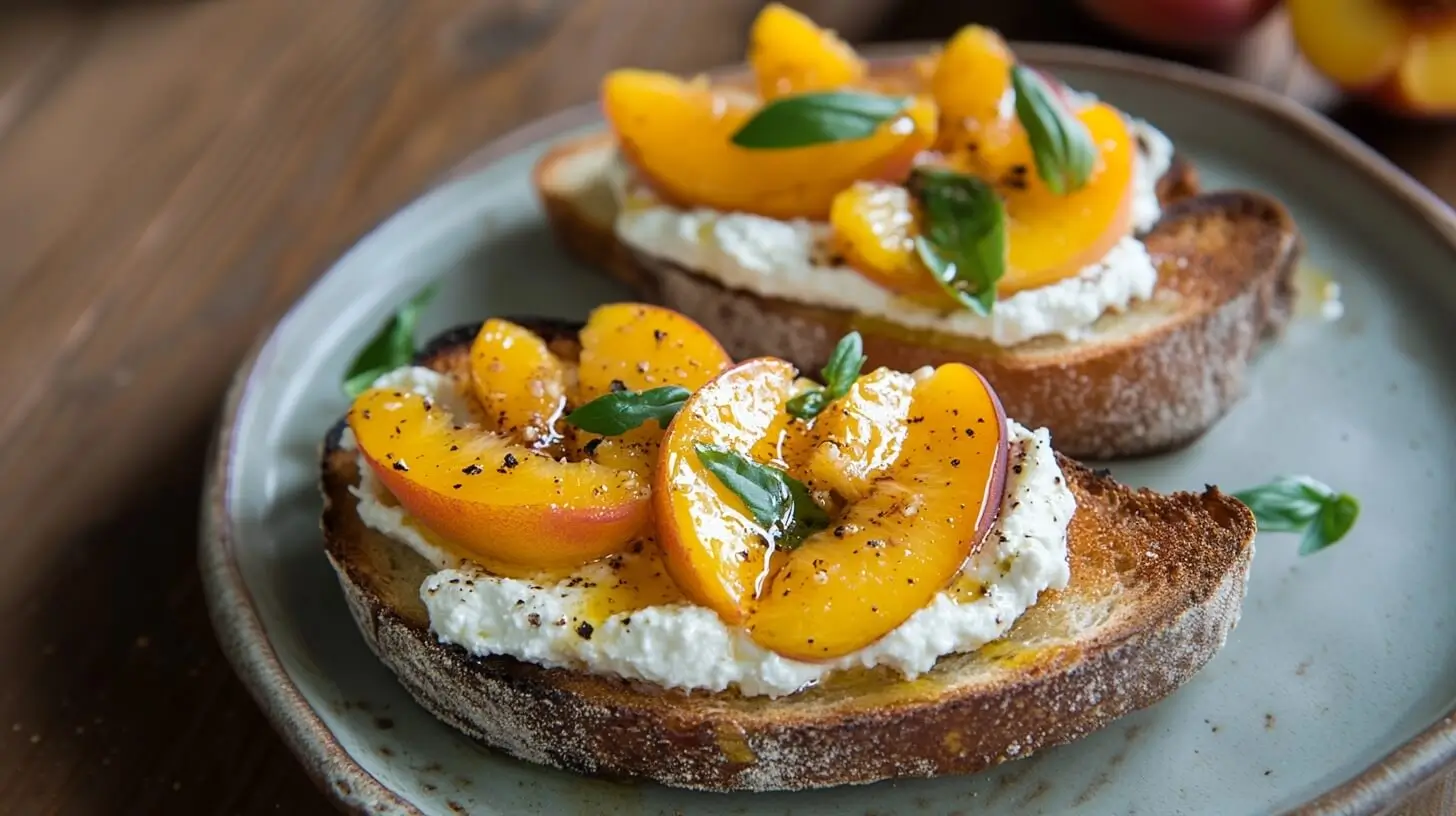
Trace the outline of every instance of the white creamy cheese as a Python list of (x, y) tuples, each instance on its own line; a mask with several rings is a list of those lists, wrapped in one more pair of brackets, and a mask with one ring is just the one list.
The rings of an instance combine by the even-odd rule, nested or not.
[[(1126, 309), (1131, 302), (1151, 297), (1158, 275), (1142, 243), (1132, 236), (1125, 237), (1100, 261), (1083, 269), (1079, 274), (1039, 288), (1021, 291), (999, 300), (989, 317), (966, 311), (945, 312), (902, 299), (847, 267), (816, 264), (816, 247), (822, 246), (831, 232), (828, 224), (799, 219), (785, 221), (744, 213), (728, 213), (705, 208), (684, 210), (665, 205), (635, 189), (620, 159), (611, 168), (611, 182), (621, 206), (614, 226), (618, 238), (629, 246), (709, 276), (728, 287), (792, 301), (844, 309), (881, 318), (903, 326), (989, 340), (998, 345), (1009, 346), (1050, 334), (1078, 338), (1105, 312)], [(1135, 119), (1131, 125), (1140, 145), (1134, 168), (1133, 223), (1139, 233), (1151, 227), (1162, 213), (1155, 188), (1172, 161), (1172, 143), (1149, 124)]]
[[(542, 665), (613, 674), (675, 688), (720, 691), (734, 686), (746, 695), (782, 696), (799, 690), (842, 668), (886, 666), (912, 677), (929, 670), (942, 655), (973, 650), (1001, 636), (1046, 588), (1063, 588), (1069, 579), (1066, 531), (1075, 506), (1044, 430), (1031, 431), (1014, 422), (1009, 423), (1012, 463), (999, 518), (981, 550), (969, 559), (961, 572), (986, 588), (982, 597), (959, 603), (944, 591), (899, 627), (866, 648), (826, 663), (809, 663), (784, 658), (755, 644), (743, 630), (726, 626), (712, 610), (688, 604), (650, 606), (595, 621), (589, 639), (577, 631), (591, 593), (584, 585), (610, 583), (611, 568), (600, 563), (583, 567), (574, 578), (551, 585), (489, 575), (434, 545), (397, 505), (388, 502), (366, 467), (361, 467), (361, 484), (354, 490), (363, 522), (415, 549), (439, 568), (420, 588), (433, 630), (442, 642), (458, 644), (476, 655), (508, 655)], [(380, 384), (419, 391), (444, 406), (459, 396), (451, 379), (419, 368), (388, 375)]]
[(1138, 145), (1138, 154), (1134, 169), (1134, 198), (1132, 204), (1132, 217), (1135, 230), (1146, 233), (1161, 217), (1161, 206), (1157, 193), (1157, 183), (1171, 166), (1174, 150), (1171, 140), (1159, 130), (1143, 120), (1131, 119), (1131, 128)]

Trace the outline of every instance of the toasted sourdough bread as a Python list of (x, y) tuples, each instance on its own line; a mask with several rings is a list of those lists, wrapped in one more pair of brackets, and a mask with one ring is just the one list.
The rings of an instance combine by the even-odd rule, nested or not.
[(824, 365), (837, 340), (852, 328), (861, 332), (870, 363), (906, 370), (922, 365), (961, 360), (979, 369), (999, 392), (1008, 414), (1029, 425), (1049, 427), (1060, 451), (1078, 458), (1102, 459), (1153, 454), (1189, 444), (1209, 428), (1243, 394), (1248, 363), (1263, 340), (1278, 335), (1291, 317), (1294, 271), (1302, 251), (1301, 237), (1283, 205), (1259, 193), (1234, 191), (1198, 195), (1194, 168), (1180, 158), (1158, 183), (1165, 214), (1144, 240), (1160, 274), (1155, 296), (1122, 312), (1105, 315), (1082, 338), (1043, 337), (1013, 346), (907, 328), (840, 309), (820, 307), (728, 288), (706, 275), (617, 242), (613, 228), (617, 207), (606, 176), (616, 148), (609, 134), (595, 132), (555, 146), (536, 166), (534, 181), (556, 235), (571, 253), (634, 288), (639, 296), (688, 314), (719, 338), (731, 354), (741, 358), (769, 354), (786, 358), (808, 372)]
[[(1066, 590), (1045, 592), (1003, 639), (975, 653), (943, 657), (929, 673), (911, 681), (880, 671), (851, 673), (804, 692), (774, 700), (732, 693), (689, 693), (585, 672), (545, 668), (503, 656), (475, 658), (459, 647), (436, 641), (418, 593), (432, 567), (412, 550), (361, 524), (350, 487), (358, 482), (356, 454), (340, 448), (341, 422), (326, 440), (322, 460), (325, 548), (366, 642), (425, 709), (476, 740), (525, 760), (594, 775), (643, 778), (673, 786), (706, 790), (787, 790), (972, 772), (1078, 738), (1133, 710), (1155, 703), (1188, 679), (1213, 656), (1237, 621), (1253, 549), (1255, 522), (1248, 508), (1217, 490), (1166, 495), (1125, 487), (1064, 457), (1058, 460), (1078, 502), (1069, 533), (1071, 583)], [(443, 335), (422, 353), (419, 364), (466, 378), (472, 327)], [(554, 340), (559, 353), (573, 354), (573, 335), (555, 323), (526, 323)]]

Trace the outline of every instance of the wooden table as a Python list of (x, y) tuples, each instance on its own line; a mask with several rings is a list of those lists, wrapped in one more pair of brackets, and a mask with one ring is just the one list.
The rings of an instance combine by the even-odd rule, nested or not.
[[(203, 454), (225, 385), (248, 344), (359, 235), (488, 139), (517, 124), (590, 97), (602, 70), (627, 62), (682, 71), (737, 60), (755, 0), (579, 0), (251, 0), (247, 2), (11, 4), (0, 15), (0, 422), (0, 747), (0, 811), (16, 813), (313, 813), (328, 807), (231, 674), (206, 620), (193, 556)], [(943, 35), (976, 13), (975, 3), (823, 2), (797, 4), (858, 40)], [(1456, 132), (1427, 125), (1393, 126), (1377, 117), (1354, 115), (1350, 125), (1449, 201), (1456, 196)], [(984, 17), (1016, 36), (1123, 44), (1056, 2), (988, 4)], [(1300, 94), (1320, 90), (1293, 66), (1277, 23), (1229, 63), (1233, 69)], [(1432, 814), (1450, 810), (1456, 786), (1444, 779), (1402, 812)]]

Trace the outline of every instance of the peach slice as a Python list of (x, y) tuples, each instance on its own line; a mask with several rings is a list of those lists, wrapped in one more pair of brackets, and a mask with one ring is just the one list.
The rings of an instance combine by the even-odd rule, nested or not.
[(578, 397), (582, 403), (618, 389), (643, 390), (665, 385), (678, 385), (693, 391), (699, 389), (731, 364), (731, 358), (712, 334), (685, 315), (662, 307), (639, 303), (614, 303), (594, 309), (580, 334), (582, 347), (578, 371)]
[(483, 324), (472, 345), (470, 354), (473, 391), (494, 431), (515, 438), (529, 447), (548, 446), (559, 439), (557, 424), (566, 405), (567, 387), (566, 367), (550, 350), (544, 340), (530, 330), (505, 320), (490, 319)]
[(788, 658), (828, 660), (865, 646), (896, 627), (949, 584), (999, 512), (1007, 460), (1004, 413), (997, 397), (977, 372), (959, 363), (942, 366), (924, 380), (882, 369), (862, 377), (848, 394), (815, 419), (808, 434), (819, 441), (803, 461), (785, 463), (790, 471), (827, 482), (840, 510), (827, 529), (810, 535), (798, 548), (783, 552), (766, 541), (741, 499), (704, 466), (696, 454), (699, 444), (752, 454), (750, 458), (763, 463), (763, 444), (783, 422), (784, 405), (796, 389), (794, 368), (781, 360), (760, 357), (729, 370), (688, 399), (664, 439), (652, 491), (659, 538), (670, 574), (689, 600), (712, 609), (731, 625), (745, 624), (756, 642)]
[(773, 358), (756, 358), (732, 367), (688, 398), (664, 436), (652, 486), (654, 514), (657, 522), (658, 538), (670, 574), (688, 599), (713, 610), (728, 624), (741, 623), (748, 615), (758, 585), (768, 570), (772, 549), (764, 545), (760, 531), (740, 499), (707, 470), (695, 451), (699, 442), (738, 451), (751, 451), (786, 414), (782, 406), (795, 392), (796, 369), (788, 362)]
[[(996, 178), (1005, 197), (1008, 254), (1006, 273), (997, 286), (1000, 296), (1043, 286), (1071, 276), (1105, 256), (1130, 230), (1134, 149), (1132, 136), (1118, 111), (1100, 102), (1078, 113), (1099, 149), (1099, 159), (1086, 185), (1068, 195), (1055, 195), (1036, 176), (1031, 150), (1024, 134), (997, 154), (1006, 171)], [(953, 305), (917, 256), (914, 240), (921, 232), (921, 215), (910, 193), (901, 186), (862, 181), (841, 192), (834, 201), (830, 215), (834, 244), (847, 263), (867, 278), (910, 299), (935, 305)]]
[[(580, 334), (582, 347), (578, 367), (577, 404), (583, 404), (618, 389), (638, 391), (675, 384), (694, 392), (728, 367), (733, 361), (714, 336), (688, 317), (666, 308), (638, 303), (616, 303), (594, 309)], [(590, 447), (593, 457), (600, 463), (647, 475), (656, 461), (658, 444), (665, 429), (651, 422), (616, 437), (601, 437), (578, 430), (577, 445)]]
[(940, 149), (950, 152), (961, 150), (999, 150), (1016, 136), (1016, 124), (1009, 73), (1016, 60), (1009, 47), (996, 31), (979, 25), (970, 25), (962, 28), (952, 37), (937, 62), (931, 81), (932, 94), (941, 114), (941, 130), (938, 137)]
[(956, 303), (933, 278), (918, 257), (914, 240), (920, 233), (920, 208), (907, 188), (897, 184), (861, 181), (838, 194), (832, 204), (829, 221), (832, 229), (832, 245), (848, 266), (878, 285), (916, 301), (949, 309), (956, 308)]
[(1132, 179), (1136, 150), (1134, 139), (1120, 111), (1099, 102), (1081, 110), (1076, 116), (1087, 128), (1100, 156), (1085, 186), (1064, 196), (1051, 192), (1036, 174), (1030, 145), (1023, 136), (1006, 150), (1007, 174), (999, 179), (1006, 189), (1008, 270), (998, 289), (1004, 294), (1039, 287), (1078, 273), (1083, 268), (1100, 260), (1131, 230)]
[(488, 561), (513, 567), (548, 569), (574, 567), (622, 550), (651, 524), (648, 484), (634, 473), (591, 462), (564, 462), (475, 425), (460, 425), (440, 407), (414, 393), (374, 389), (358, 396), (347, 418), (361, 452), (378, 479), (410, 514), (433, 532)]
[(846, 502), (858, 501), (869, 493), (875, 481), (889, 470), (899, 458), (908, 434), (914, 380), (911, 375), (880, 367), (858, 378), (845, 396), (831, 403), (813, 422), (810, 451), (805, 465), (810, 489), (831, 491)]
[(999, 512), (1007, 463), (1006, 417), (994, 392), (977, 372), (963, 364), (946, 364), (914, 386), (907, 433), (900, 456), (884, 477), (872, 482), (865, 497), (850, 503), (828, 529), (814, 534), (786, 556), (769, 581), (747, 622), (751, 636), (757, 643), (783, 656), (803, 660), (829, 660), (865, 647), (900, 625), (950, 584), (966, 560), (980, 545)]
[(1301, 51), (1313, 66), (1343, 88), (1357, 92), (1369, 92), (1375, 100), (1395, 110), (1415, 114), (1456, 115), (1456, 9), (1436, 3), (1389, 0), (1289, 0), (1288, 7), (1292, 29)]
[(754, 213), (780, 219), (799, 217), (820, 220), (827, 217), (834, 195), (858, 179), (903, 178), (915, 156), (934, 142), (937, 116), (933, 102), (915, 98), (901, 115), (892, 119), (867, 138), (785, 149), (749, 149), (734, 145), (730, 138), (759, 108), (758, 100), (740, 92), (712, 87), (702, 81), (688, 81), (666, 74), (636, 70), (616, 70), (605, 78), (602, 90), (604, 113), (616, 135), (623, 156), (663, 198), (675, 204)]
[(788, 94), (831, 89), (858, 84), (866, 76), (866, 65), (851, 47), (832, 32), (818, 26), (807, 17), (777, 2), (767, 4), (756, 18), (750, 31), (748, 59), (762, 97), (768, 99)]

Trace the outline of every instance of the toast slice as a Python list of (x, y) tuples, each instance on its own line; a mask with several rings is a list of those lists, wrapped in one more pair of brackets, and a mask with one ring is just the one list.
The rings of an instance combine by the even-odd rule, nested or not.
[[(943, 657), (929, 673), (911, 681), (880, 671), (850, 673), (807, 691), (777, 699), (679, 691), (606, 676), (543, 667), (502, 656), (479, 658), (434, 638), (418, 593), (432, 566), (412, 550), (361, 524), (350, 487), (358, 482), (356, 455), (340, 448), (341, 422), (327, 438), (322, 458), (323, 529), (328, 557), (337, 572), (351, 611), (370, 647), (428, 711), (474, 739), (525, 760), (587, 774), (648, 779), (672, 786), (713, 791), (798, 789), (972, 772), (1075, 739), (1168, 695), (1213, 657), (1238, 619), (1253, 547), (1255, 521), (1247, 507), (1215, 489), (1170, 495), (1131, 489), (1065, 458), (1058, 459), (1078, 505), (1069, 530), (1071, 581), (1066, 590), (1045, 592), (1003, 639), (972, 653)], [(445, 334), (422, 353), (420, 363), (464, 378), (474, 327)], [(526, 325), (544, 335), (554, 325), (535, 321)], [(558, 332), (557, 343), (570, 343), (572, 334)]]
[(1154, 297), (1103, 317), (1076, 340), (1051, 335), (1006, 348), (981, 340), (910, 329), (848, 311), (793, 302), (727, 287), (707, 276), (617, 242), (613, 228), (617, 207), (607, 176), (615, 149), (610, 135), (595, 132), (558, 145), (536, 165), (534, 181), (556, 235), (573, 255), (631, 286), (639, 296), (685, 313), (718, 337), (731, 354), (741, 358), (770, 354), (788, 359), (804, 370), (819, 370), (839, 338), (852, 328), (861, 332), (870, 363), (904, 370), (949, 361), (965, 361), (982, 372), (999, 392), (1008, 414), (1031, 426), (1048, 427), (1060, 451), (1077, 458), (1102, 459), (1153, 454), (1190, 444), (1220, 418), (1244, 392), (1249, 362), (1263, 340), (1279, 335), (1292, 314), (1294, 270), (1302, 253), (1302, 239), (1283, 205), (1259, 193), (1234, 191), (1199, 195), (1193, 166), (1180, 158), (1158, 183), (1165, 214), (1144, 239), (1160, 274)]

